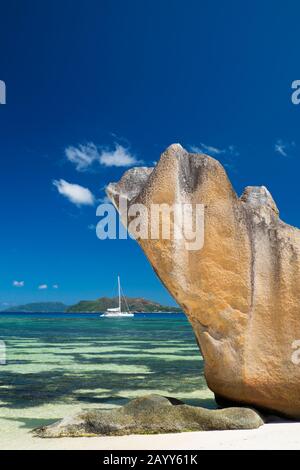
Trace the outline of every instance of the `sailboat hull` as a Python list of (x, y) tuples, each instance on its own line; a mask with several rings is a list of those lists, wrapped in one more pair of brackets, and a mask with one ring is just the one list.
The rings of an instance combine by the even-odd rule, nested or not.
[(100, 317), (117, 318), (121, 318), (119, 317), (125, 318), (130, 317), (134, 317), (134, 315), (133, 313), (121, 312), (106, 312), (102, 314), (101, 313)]

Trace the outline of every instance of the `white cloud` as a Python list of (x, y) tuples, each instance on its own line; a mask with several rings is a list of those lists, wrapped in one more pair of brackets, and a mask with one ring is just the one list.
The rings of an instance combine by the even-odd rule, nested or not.
[(70, 183), (62, 179), (58, 180), (54, 180), (53, 183), (56, 187), (59, 193), (67, 198), (71, 202), (79, 206), (82, 205), (93, 205), (95, 201), (94, 196), (89, 189), (79, 185)]
[(38, 286), (38, 290), (39, 289), (43, 290), (48, 288), (48, 285), (46, 284), (42, 284)]
[(229, 145), (227, 150), (225, 148), (225, 153), (229, 152), (228, 153), (231, 155), (234, 156), (238, 156), (241, 154), (237, 151), (236, 146), (232, 145)]
[(238, 156), (239, 154), (235, 146), (231, 145), (228, 145), (230, 146), (224, 148), (220, 148), (202, 143), (201, 142), (198, 146), (194, 145), (190, 146), (190, 150), (193, 152), (198, 153), (207, 153), (210, 155), (214, 156), (218, 156), (224, 154), (232, 156)]
[(121, 145), (115, 144), (115, 150), (102, 150), (102, 151), (99, 157), (99, 162), (103, 165), (109, 167), (127, 167), (142, 163), (142, 161), (137, 160), (135, 156), (129, 152), (129, 150)]
[(280, 140), (278, 140), (275, 145), (274, 147), (275, 151), (285, 157), (287, 156), (286, 149), (286, 145)]
[(284, 142), (280, 139), (278, 139), (274, 146), (274, 150), (282, 156), (284, 157), (288, 157), (289, 156), (289, 152), (292, 147), (295, 147), (295, 142), (289, 142), (291, 143), (285, 142)]
[(198, 146), (194, 146), (194, 145), (190, 147), (191, 151), (197, 153), (204, 153), (206, 152), (212, 155), (218, 155), (224, 153), (224, 151), (223, 150), (216, 147), (211, 146), (200, 143), (200, 145)]
[(92, 143), (89, 143), (85, 145), (79, 145), (78, 147), (70, 146), (65, 149), (65, 154), (67, 158), (70, 162), (74, 163), (78, 171), (83, 171), (92, 165), (95, 161), (99, 159), (99, 153), (96, 145)]
[(140, 160), (139, 160), (131, 153), (129, 149), (115, 142), (113, 149), (98, 147), (93, 143), (89, 143), (85, 145), (80, 144), (76, 147), (70, 146), (65, 149), (65, 154), (68, 160), (73, 163), (78, 171), (85, 171), (96, 162), (100, 165), (107, 167), (127, 167), (144, 163)]
[(24, 281), (20, 281), (14, 280), (13, 282), (13, 286), (18, 287), (23, 287), (25, 283)]
[(53, 286), (51, 286), (55, 289), (58, 289), (59, 287), (59, 285), (57, 284), (53, 284)]

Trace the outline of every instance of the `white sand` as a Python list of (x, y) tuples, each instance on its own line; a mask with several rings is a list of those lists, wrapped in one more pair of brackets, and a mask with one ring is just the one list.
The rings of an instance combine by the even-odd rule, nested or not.
[(99, 450), (160, 450), (164, 449), (169, 450), (180, 450), (184, 449), (188, 450), (221, 449), (281, 449), (300, 449), (300, 423), (273, 423), (267, 424), (256, 430), (234, 431), (219, 431), (199, 432), (145, 436), (131, 435), (132, 436), (114, 437), (76, 438), (42, 439), (34, 437), (28, 432), (12, 442), (6, 442), (5, 446), (0, 444), (1, 449), (58, 449)]

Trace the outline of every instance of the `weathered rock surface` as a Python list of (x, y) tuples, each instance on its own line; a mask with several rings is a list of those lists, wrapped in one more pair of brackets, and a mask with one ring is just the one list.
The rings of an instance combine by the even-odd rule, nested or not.
[(154, 169), (132, 169), (126, 172), (119, 183), (111, 183), (106, 192), (118, 208), (122, 198), (129, 200), (129, 207), (134, 203), (142, 203), (150, 210), (151, 204), (200, 203), (205, 205), (205, 228), (203, 249), (191, 252), (182, 241), (166, 240), (161, 237), (155, 240), (138, 239), (139, 243), (159, 277), (189, 318), (205, 360), (205, 374), (208, 385), (220, 400), (251, 405), (284, 414), (290, 417), (300, 418), (300, 366), (291, 361), (293, 341), (300, 339), (300, 231), (281, 221), (275, 202), (266, 187), (247, 187), (240, 199), (236, 194), (221, 164), (207, 155), (189, 153), (178, 144), (174, 144), (165, 151)]
[(121, 408), (102, 411), (98, 410), (79, 414), (62, 420), (51, 425), (39, 428), (34, 431), (37, 436), (46, 438), (59, 437), (77, 437), (82, 436), (144, 434), (171, 433), (189, 431), (251, 429), (257, 428), (264, 424), (262, 419), (256, 411), (246, 408), (229, 408), (222, 410), (208, 410), (203, 408), (186, 405), (178, 400), (157, 395), (148, 395), (131, 401)]

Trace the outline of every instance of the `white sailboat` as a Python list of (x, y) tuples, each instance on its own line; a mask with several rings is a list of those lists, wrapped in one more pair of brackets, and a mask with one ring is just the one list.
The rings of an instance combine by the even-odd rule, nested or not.
[(134, 314), (130, 312), (125, 297), (124, 298), (127, 308), (128, 311), (122, 311), (121, 290), (120, 278), (118, 275), (118, 292), (119, 306), (116, 308), (109, 308), (101, 315), (99, 316), (104, 317), (118, 318), (123, 317), (134, 317)]

